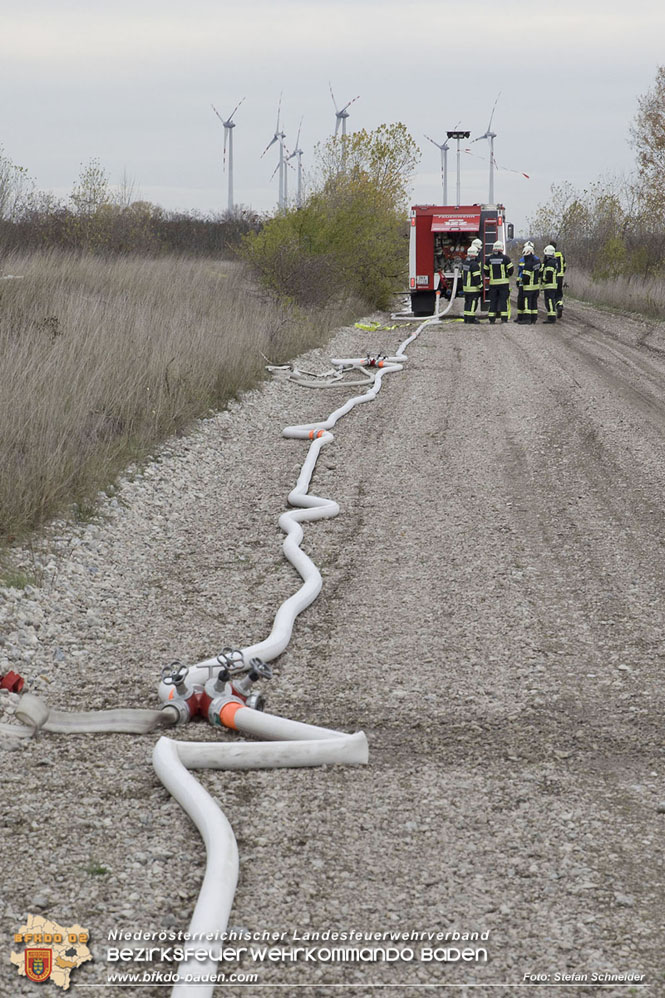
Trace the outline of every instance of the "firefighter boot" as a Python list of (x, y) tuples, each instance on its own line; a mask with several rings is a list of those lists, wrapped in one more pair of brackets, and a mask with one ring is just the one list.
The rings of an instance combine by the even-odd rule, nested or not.
[(563, 310), (563, 305), (559, 304), (557, 306), (557, 318), (561, 319), (562, 318)]
[(530, 317), (530, 324), (535, 324), (537, 321), (537, 315), (532, 314)]

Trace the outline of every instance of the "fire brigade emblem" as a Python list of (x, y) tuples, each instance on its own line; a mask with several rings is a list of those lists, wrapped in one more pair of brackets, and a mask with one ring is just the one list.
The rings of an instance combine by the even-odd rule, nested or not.
[(45, 981), (50, 977), (52, 969), (52, 949), (48, 948), (26, 948), (25, 953), (25, 972), (27, 977), (34, 982), (41, 982)]

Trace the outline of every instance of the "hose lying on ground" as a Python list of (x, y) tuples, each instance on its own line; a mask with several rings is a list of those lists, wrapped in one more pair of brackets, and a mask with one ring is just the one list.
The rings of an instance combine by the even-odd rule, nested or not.
[[(190, 938), (221, 938), (226, 928), (238, 877), (238, 850), (231, 826), (219, 806), (188, 770), (195, 768), (244, 769), (313, 766), (333, 763), (364, 764), (368, 757), (367, 740), (362, 732), (351, 735), (255, 711), (232, 697), (227, 704), (233, 708), (223, 723), (236, 731), (262, 738), (270, 743), (188, 743), (160, 737), (153, 751), (153, 766), (163, 785), (178, 801), (199, 830), (207, 849), (206, 873), (189, 929)], [(310, 446), (295, 487), (287, 497), (293, 508), (280, 516), (279, 525), (286, 535), (282, 551), (303, 579), (303, 585), (278, 608), (269, 637), (240, 652), (245, 664), (258, 657), (267, 663), (280, 655), (288, 645), (296, 616), (314, 601), (322, 585), (321, 575), (311, 559), (299, 548), (303, 535), (301, 523), (335, 516), (340, 511), (336, 502), (307, 492), (320, 450), (335, 439), (330, 429), (355, 406), (373, 400), (381, 388), (383, 374), (401, 371), (406, 358), (405, 349), (428, 325), (440, 322), (441, 314), (423, 320), (418, 327), (382, 365), (373, 368), (369, 390), (343, 404), (322, 421), (286, 427), (282, 435), (294, 439), (310, 439)], [(40, 730), (56, 732), (119, 731), (145, 734), (174, 723), (177, 715), (172, 709), (157, 711), (125, 709), (71, 713), (52, 710), (38, 698), (26, 693), (15, 710), (25, 738)], [(210, 998), (215, 983), (187, 982), (186, 977), (214, 978), (220, 955), (219, 943), (212, 945), (206, 963), (186, 958), (178, 969), (181, 980), (173, 986), (172, 998)], [(203, 685), (220, 662), (218, 655), (192, 666), (187, 673), (188, 684)], [(365, 361), (356, 358), (332, 360), (334, 366), (351, 369)], [(159, 695), (167, 707), (174, 688), (161, 681)], [(11, 725), (0, 725), (0, 733), (5, 734), (7, 729), (22, 730)], [(451, 303), (454, 299), (458, 276), (456, 272)]]

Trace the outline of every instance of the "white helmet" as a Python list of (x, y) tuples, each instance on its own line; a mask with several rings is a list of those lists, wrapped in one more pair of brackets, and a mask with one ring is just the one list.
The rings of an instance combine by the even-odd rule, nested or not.
[(483, 243), (481, 239), (477, 237), (472, 241), (471, 246), (475, 247), (479, 250), (483, 248)]
[(523, 253), (526, 254), (533, 253), (534, 249), (534, 244), (530, 241), (526, 241), (523, 248)]
[(554, 246), (550, 244), (545, 247), (543, 252), (545, 256), (554, 256), (556, 252), (555, 248)]
[(493, 250), (503, 250), (503, 242), (496, 240), (493, 245)]
[(471, 244), (468, 248), (466, 252), (467, 257), (477, 257), (479, 252), (478, 248), (475, 245)]

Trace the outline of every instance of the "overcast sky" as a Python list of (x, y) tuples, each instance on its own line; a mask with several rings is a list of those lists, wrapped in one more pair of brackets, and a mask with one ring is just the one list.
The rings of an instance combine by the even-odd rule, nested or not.
[[(312, 162), (313, 146), (334, 130), (334, 110), (327, 81), (331, 81), (339, 106), (359, 94), (350, 112), (349, 127), (372, 129), (382, 122), (404, 121), (421, 148), (422, 158), (414, 184), (414, 202), (440, 202), (440, 152), (423, 137), (427, 132), (440, 142), (457, 123), (477, 136), (485, 131), (494, 101), (501, 90), (493, 125), (497, 134), (495, 154), (499, 166), (531, 175), (501, 171), (496, 178), (496, 195), (520, 230), (555, 182), (583, 184), (603, 174), (630, 170), (634, 161), (627, 134), (638, 96), (651, 86), (659, 63), (665, 62), (665, 4), (660, 0), (558, 0), (550, 4), (520, 0), (276, 0), (20, 0), (1, 0), (0, 75), (3, 96), (0, 141), (6, 155), (29, 170), (39, 187), (66, 197), (85, 162), (98, 157), (114, 184), (124, 172), (136, 182), (141, 197), (172, 209), (212, 211), (226, 209), (226, 180), (222, 172), (223, 128), (211, 109), (212, 101), (226, 117), (241, 97), (247, 98), (235, 117), (235, 201), (262, 211), (272, 209), (277, 199), (276, 146), (259, 158), (274, 131), (278, 97), (283, 90), (283, 121), (287, 145), (293, 144), (301, 115), (305, 167)], [(462, 155), (462, 203), (487, 200), (487, 142), (471, 145), (474, 156)], [(455, 157), (449, 153), (451, 201), (455, 191)]]

